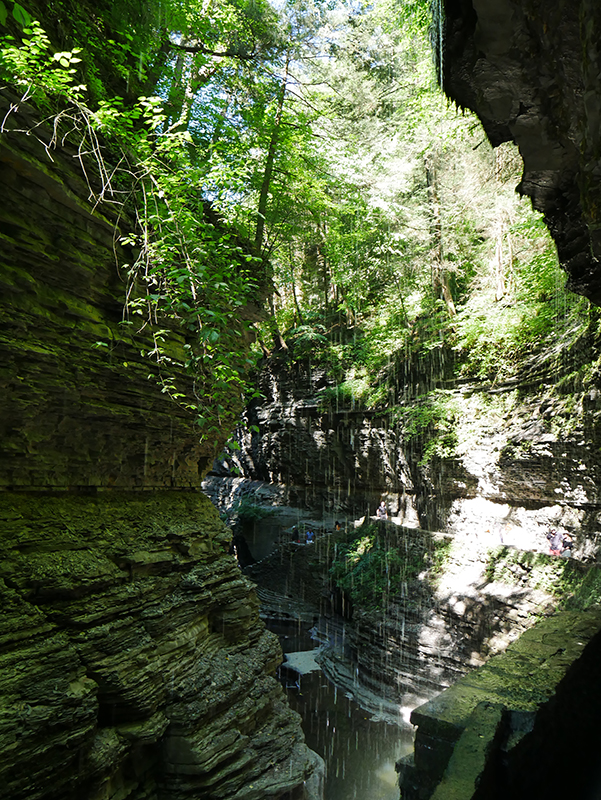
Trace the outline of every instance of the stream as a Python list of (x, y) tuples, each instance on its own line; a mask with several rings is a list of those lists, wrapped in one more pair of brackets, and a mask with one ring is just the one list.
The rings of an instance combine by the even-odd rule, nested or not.
[[(407, 722), (396, 724), (376, 712), (367, 711), (356, 702), (348, 691), (333, 684), (315, 660), (319, 643), (325, 641), (324, 632), (344, 625), (342, 618), (338, 621), (314, 618), (314, 628), (308, 623), (280, 621), (268, 614), (264, 619), (268, 628), (278, 636), (286, 659), (278, 673), (290, 706), (300, 714), (307, 745), (325, 761), (324, 800), (399, 800), (400, 791), (394, 763), (413, 750), (414, 729)], [(312, 520), (297, 509), (278, 507), (277, 513), (244, 530), (242, 548), (237, 554), (242, 567), (247, 563), (260, 562), (276, 550), (283, 536), (289, 541), (292, 525), (301, 529), (332, 530), (335, 521)], [(341, 524), (348, 525), (345, 518)]]
[(286, 667), (286, 661), (280, 671), (280, 679), (286, 691), (290, 706), (300, 714), (307, 744), (324, 759), (326, 768), (324, 796), (325, 800), (399, 800), (398, 778), (394, 763), (413, 749), (413, 733), (409, 727), (402, 727), (376, 719), (370, 712), (364, 710), (344, 691), (333, 685), (314, 661), (315, 646), (308, 631), (299, 630), (297, 626), (270, 623), (269, 628), (278, 635), (284, 652), (294, 666), (304, 670), (302, 674)]

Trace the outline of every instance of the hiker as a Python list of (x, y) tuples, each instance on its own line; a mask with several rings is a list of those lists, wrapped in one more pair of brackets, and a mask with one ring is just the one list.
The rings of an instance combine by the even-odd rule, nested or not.
[(571, 557), (571, 552), (573, 545), (573, 541), (571, 536), (566, 533), (563, 537), (563, 549), (559, 556), (567, 558)]
[(568, 534), (564, 534), (554, 529), (552, 529), (545, 535), (549, 542), (549, 553), (552, 555), (560, 556), (567, 552), (568, 556), (573, 544), (571, 536)]
[(382, 500), (376, 512), (377, 518), (380, 520), (387, 520), (388, 516), (385, 502), (386, 501)]

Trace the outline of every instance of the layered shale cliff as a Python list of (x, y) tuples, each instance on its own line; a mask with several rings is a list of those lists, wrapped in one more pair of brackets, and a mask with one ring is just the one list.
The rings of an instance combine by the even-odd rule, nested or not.
[[(274, 674), (281, 650), (259, 619), (255, 592), (228, 551), (230, 534), (198, 487), (215, 446), (200, 444), (189, 413), (169, 399), (151, 364), (139, 354), (149, 342), (121, 325), (125, 285), (114, 258), (128, 260), (117, 245), (119, 207), (92, 202), (75, 146), (50, 147), (52, 132), (39, 125), (31, 136), (23, 133), (35, 124), (34, 113), (4, 94), (2, 104), (0, 229), (2, 437), (0, 457), (0, 589), (3, 606), (0, 645), (0, 784), (6, 800), (73, 800), (80, 798), (170, 800), (181, 798), (299, 798), (308, 796), (305, 784), (314, 771), (315, 757), (304, 745), (298, 716), (288, 708)], [(192, 393), (192, 377), (176, 367), (167, 375), (184, 395)], [(177, 361), (184, 337), (172, 329), (167, 347)]]
[(263, 628), (252, 584), (242, 577), (235, 561), (228, 554), (229, 533), (206, 498), (196, 493), (146, 493), (142, 495), (115, 492), (94, 498), (52, 495), (1, 497), (0, 512), (2, 527), (2, 676), (0, 680), (4, 709), (0, 734), (2, 795), (8, 798), (226, 798), (303, 797), (302, 784), (312, 771), (312, 755), (304, 745), (297, 715), (288, 708), (273, 674), (281, 656), (277, 640)]
[[(325, 371), (297, 363), (268, 363), (261, 377), (265, 397), (246, 410), (251, 427), (240, 433), (241, 449), (216, 465), (216, 474), (235, 461), (251, 481), (213, 476), (207, 482), (224, 507), (235, 513), (236, 503), (296, 507), (300, 518), (318, 518), (316, 545), (285, 544), (278, 554), (248, 570), (270, 608), (278, 603), (262, 590), (280, 591), (282, 615), (294, 614), (286, 604), (300, 597), (311, 601), (322, 613), (343, 612), (346, 616), (343, 648), (332, 635), (322, 657), (330, 674), (359, 696), (364, 689), (395, 704), (406, 694), (424, 696), (450, 685), (506, 646), (588, 580), (581, 602), (585, 607), (600, 597), (595, 565), (599, 558), (599, 423), (601, 388), (597, 366), (598, 340), (593, 326), (578, 332), (560, 348), (538, 352), (523, 368), (518, 378), (504, 385), (488, 386), (454, 378), (444, 369), (423, 373), (409, 361), (401, 371), (403, 383), (394, 389), (405, 396), (407, 409), (419, 408), (420, 384), (439, 388), (447, 400), (454, 444), (452, 453), (425, 455), (437, 431), (425, 428), (417, 437), (398, 413), (330, 406), (325, 400), (330, 381)], [(367, 607), (354, 597), (349, 578), (344, 603), (329, 569), (339, 547), (352, 548), (352, 564), (365, 560), (364, 570), (353, 573), (357, 581), (365, 581), (373, 595)], [(550, 557), (546, 534), (551, 526), (572, 534), (573, 560)], [(382, 496), (392, 519), (379, 526), (378, 543), (369, 529), (353, 528), (358, 518), (373, 516)], [(368, 562), (370, 549), (382, 549), (381, 570)], [(332, 533), (337, 518), (346, 530)], [(385, 574), (386, 557), (395, 565)]]

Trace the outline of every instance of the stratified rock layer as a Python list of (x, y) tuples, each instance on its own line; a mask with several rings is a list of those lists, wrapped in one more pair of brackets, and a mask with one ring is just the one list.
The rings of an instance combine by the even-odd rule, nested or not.
[(170, 398), (164, 384), (174, 384), (183, 397), (194, 401), (193, 378), (183, 368), (185, 335), (168, 320), (158, 320), (159, 327), (171, 329), (164, 346), (171, 362), (167, 370), (141, 354), (154, 349), (151, 326), (136, 318), (136, 324), (124, 324), (124, 305), (127, 286), (127, 266), (136, 256), (119, 245), (120, 236), (132, 227), (124, 208), (114, 202), (97, 203), (91, 193), (96, 187), (95, 164), (86, 164), (88, 185), (77, 156), (77, 142), (51, 148), (52, 130), (38, 125), (33, 136), (24, 134), (37, 123), (33, 110), (2, 90), (0, 100), (3, 131), (0, 141), (0, 243), (0, 389), (2, 393), (2, 413), (0, 421), (0, 489), (93, 487), (132, 488), (197, 487), (214, 454), (214, 441), (200, 443), (194, 428), (194, 414)]
[(161, 373), (140, 351), (153, 348), (149, 324), (143, 332), (122, 324), (126, 282), (117, 265), (133, 260), (118, 244), (121, 232), (129, 230), (126, 208), (94, 200), (94, 163), (82, 170), (76, 146), (63, 139), (52, 146), (52, 132), (38, 123), (31, 109), (2, 90), (0, 153), (0, 389), (2, 393), (0, 443), (0, 795), (7, 800), (199, 800), (255, 800), (305, 797), (304, 782), (314, 770), (316, 757), (304, 746), (299, 717), (288, 708), (274, 675), (281, 653), (276, 640), (263, 629), (253, 589), (228, 551), (229, 533), (198, 486), (214, 453), (215, 441), (200, 442), (192, 414), (170, 398), (163, 381), (176, 386), (183, 397), (194, 398), (193, 378), (184, 371), (184, 336), (171, 322), (156, 321), (170, 330), (165, 346), (172, 361)]
[(140, 496), (52, 497), (30, 495), (0, 498), (2, 593), (0, 689), (4, 703), (0, 724), (0, 781), (4, 797), (14, 800), (105, 798), (223, 798), (245, 800), (282, 797), (298, 788), (313, 770), (312, 755), (304, 745), (297, 715), (289, 709), (273, 673), (281, 657), (279, 644), (259, 620), (256, 593), (227, 552), (230, 535), (206, 497), (197, 493)]
[[(407, 800), (473, 800), (500, 800), (507, 797), (532, 798), (594, 797), (599, 742), (598, 717), (601, 710), (601, 694), (598, 681), (601, 644), (601, 608), (595, 607), (583, 612), (565, 612), (542, 621), (525, 633), (503, 653), (412, 713), (412, 722), (418, 726), (414, 754), (399, 763), (403, 796)], [(570, 769), (564, 769), (553, 756), (553, 747), (570, 751)]]

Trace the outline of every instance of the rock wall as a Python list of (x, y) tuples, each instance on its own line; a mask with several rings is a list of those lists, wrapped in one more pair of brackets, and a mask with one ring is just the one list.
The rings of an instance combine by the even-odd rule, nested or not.
[[(199, 443), (190, 414), (168, 398), (151, 364), (139, 354), (152, 340), (121, 325), (126, 283), (117, 265), (132, 259), (120, 249), (118, 221), (128, 230), (123, 207), (91, 201), (88, 180), (95, 184), (94, 165), (86, 164), (86, 180), (75, 148), (67, 142), (51, 148), (52, 132), (36, 125), (32, 109), (1, 92), (0, 174), (4, 186), (0, 198), (0, 383), (3, 389), (0, 428), (0, 591), (3, 603), (0, 660), (0, 784), (6, 800), (142, 800), (302, 798), (317, 761), (304, 744), (299, 717), (288, 708), (273, 674), (281, 655), (277, 641), (261, 624), (253, 588), (228, 552), (230, 535), (199, 486), (212, 457), (214, 444)], [(193, 378), (175, 366), (168, 376), (185, 396), (193, 393)], [(172, 329), (168, 345), (172, 358), (182, 361), (184, 336)]]
[[(367, 531), (319, 533), (313, 545), (282, 544), (275, 553), (244, 570), (258, 586), (264, 616), (317, 626), (316, 633), (323, 646), (319, 659), (327, 674), (366, 707), (386, 708), (389, 716), (443, 690), (505, 648), (540, 618), (553, 614), (563, 596), (579, 590), (589, 579), (589, 568), (577, 561), (503, 546), (494, 548), (494, 534), (477, 539), (471, 535), (445, 536), (389, 524), (380, 527), (378, 536), (385, 550), (393, 548), (410, 564), (421, 562), (420, 572), (400, 583), (400, 589), (379, 598), (368, 608), (353, 602), (352, 595), (342, 596), (329, 571), (340, 543), (365, 536)], [(594, 579), (581, 602), (583, 606), (595, 601), (600, 591)], [(380, 589), (387, 584), (384, 576), (378, 584)], [(365, 580), (375, 579), (368, 573)]]
[[(278, 371), (271, 367), (263, 374), (265, 399), (247, 411), (255, 432), (241, 434), (242, 451), (232, 457), (248, 475), (278, 482), (264, 486), (239, 478), (211, 478), (214, 497), (218, 485), (247, 498), (246, 502), (272, 511), (280, 505), (293, 504), (323, 520), (314, 530), (331, 531), (336, 517), (350, 527), (385, 496), (392, 519), (385, 528), (398, 553), (429, 554), (431, 567), (438, 544), (447, 544), (436, 569), (427, 570), (406, 586), (405, 593), (373, 611), (342, 604), (328, 573), (336, 538), (328, 532), (312, 548), (289, 544), (270, 560), (250, 568), (270, 608), (278, 603), (264, 594), (265, 589), (280, 591), (284, 615), (291, 615), (286, 604), (298, 598), (312, 601), (322, 614), (345, 613), (344, 634), (333, 631), (322, 657), (327, 672), (359, 698), (375, 697), (397, 706), (405, 696), (423, 697), (444, 689), (505, 647), (542, 616), (550, 614), (586, 577), (588, 566), (598, 562), (600, 538), (599, 376), (596, 364), (598, 341), (586, 331), (577, 341), (562, 342), (555, 358), (544, 352), (525, 365), (519, 381), (493, 387), (444, 380), (445, 392), (454, 421), (457, 443), (453, 457), (423, 459), (428, 439), (406, 439), (402, 425), (393, 423), (385, 414), (371, 416), (361, 411), (323, 410), (321, 389), (328, 381), (320, 371), (303, 372), (299, 365)], [(550, 557), (546, 533), (552, 525), (571, 533), (574, 539), (572, 563)], [(227, 490), (218, 498), (223, 507), (231, 505)], [(352, 489), (343, 493), (342, 469)], [(497, 560), (509, 562), (505, 571), (497, 569)], [(417, 383), (402, 386), (409, 397)], [(215, 472), (226, 471), (222, 461)]]
[[(5, 120), (0, 138), (0, 175), (4, 188), (0, 204), (0, 266), (2, 327), (0, 333), (0, 379), (3, 396), (0, 448), (0, 488), (37, 488), (112, 487), (116, 488), (197, 487), (213, 455), (213, 447), (200, 444), (191, 424), (193, 416), (163, 393), (156, 366), (139, 351), (153, 349), (148, 333), (131, 334), (132, 327), (122, 325), (126, 280), (118, 265), (130, 263), (132, 254), (121, 250), (117, 222), (125, 209), (110, 202), (94, 204), (74, 146), (51, 148), (52, 130), (37, 126), (35, 136), (24, 134), (36, 124), (34, 111), (5, 92), (0, 95), (0, 113)], [(192, 396), (192, 377), (174, 367), (170, 375), (184, 394)], [(174, 329), (169, 339), (170, 356), (184, 362), (183, 336)], [(87, 164), (87, 178), (94, 182), (94, 164)], [(130, 222), (121, 217), (124, 230)]]
[[(500, 800), (505, 797), (534, 798), (594, 797), (598, 795), (598, 768), (596, 756), (599, 744), (598, 723), (601, 701), (597, 677), (601, 642), (601, 611), (597, 607), (584, 612), (566, 612), (540, 622), (499, 655), (427, 704), (415, 709), (411, 719), (417, 726), (415, 753), (398, 763), (403, 800), (481, 800)], [(568, 741), (571, 755), (569, 771), (559, 768), (549, 760), (554, 743), (566, 750)]]
[[(453, 456), (425, 455), (434, 435), (426, 429), (420, 436), (409, 436), (402, 422), (385, 409), (378, 411), (328, 407), (323, 398), (330, 381), (324, 372), (301, 364), (267, 363), (260, 377), (263, 399), (252, 403), (245, 413), (247, 426), (238, 432), (240, 450), (215, 463), (211, 480), (231, 476), (233, 466), (241, 477), (278, 486), (279, 497), (265, 504), (296, 506), (330, 518), (356, 518), (373, 513), (384, 496), (390, 516), (401, 525), (475, 537), (490, 533), (491, 545), (506, 544), (547, 553), (546, 531), (553, 524), (573, 534), (579, 559), (595, 561), (601, 542), (601, 461), (598, 444), (601, 428), (601, 375), (597, 362), (600, 343), (596, 334), (585, 331), (574, 341), (558, 343), (555, 353), (539, 353), (523, 369), (520, 379), (495, 387), (450, 378), (440, 370), (421, 375), (420, 366), (408, 363), (397, 392), (405, 394), (400, 405), (409, 409), (425, 388), (442, 388), (456, 441)], [(228, 506), (227, 491), (218, 502)]]
[(517, 142), (524, 161), (524, 173), (518, 191), (532, 198), (534, 207), (543, 212), (558, 249), (560, 260), (568, 273), (570, 287), (599, 304), (601, 300), (601, 203), (601, 140), (600, 136), (601, 104), (601, 69), (600, 54), (601, 10), (594, 0), (540, 2), (530, 0), (444, 0), (444, 91), (461, 106), (469, 108), (479, 116), (493, 145), (506, 141)]
[(312, 755), (303, 743), (298, 716), (289, 709), (273, 673), (282, 656), (276, 639), (260, 623), (254, 589), (227, 553), (230, 535), (207, 498), (200, 494), (163, 492), (140, 495), (105, 494), (97, 498), (62, 496), (1, 495), (2, 547), (2, 646), (0, 682), (4, 708), (0, 733), (2, 795), (13, 800), (89, 798), (226, 798), (302, 797), (302, 784), (314, 768)]
[(417, 524), (414, 478), (403, 443), (385, 411), (368, 411), (349, 407), (331, 408), (324, 404), (323, 390), (332, 385), (325, 371), (307, 364), (275, 361), (265, 363), (258, 380), (263, 399), (251, 403), (245, 411), (245, 427), (237, 431), (241, 450), (214, 464), (212, 475), (227, 477), (234, 466), (244, 478), (285, 486), (287, 504), (323, 513), (358, 515), (375, 512), (383, 492), (387, 493), (396, 513), (409, 524)]

